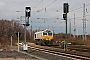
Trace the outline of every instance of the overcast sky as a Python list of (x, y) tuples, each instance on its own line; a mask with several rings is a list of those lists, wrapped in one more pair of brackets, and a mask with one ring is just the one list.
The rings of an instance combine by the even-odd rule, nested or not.
[[(89, 29), (90, 23), (90, 0), (0, 0), (0, 19), (5, 19), (10, 20), (14, 19), (15, 20), (21, 20), (16, 18), (20, 18), (21, 16), (25, 16), (25, 8), (26, 6), (30, 6), (31, 8), (31, 12), (30, 23), (30, 27), (31, 25), (33, 30), (39, 29), (43, 30), (44, 29), (49, 28), (55, 32), (56, 33), (61, 33), (61, 32), (65, 33), (65, 21), (61, 19), (63, 19), (62, 14), (63, 16), (63, 3), (68, 3), (69, 5), (69, 10), (70, 12), (68, 14), (68, 33), (70, 32), (69, 29), (70, 26), (69, 25), (71, 20), (71, 32), (74, 33), (74, 13), (75, 15), (75, 20), (76, 24), (75, 22), (76, 28), (76, 34), (83, 34), (83, 20), (82, 22), (83, 16), (83, 5), (85, 2), (86, 8), (85, 6), (86, 20), (87, 20), (86, 23), (86, 30), (87, 34), (90, 34), (90, 27)], [(23, 18), (22, 18), (23, 20), (25, 19)], [(17, 12), (18, 11), (20, 12)], [(40, 19), (37, 19), (38, 18)]]

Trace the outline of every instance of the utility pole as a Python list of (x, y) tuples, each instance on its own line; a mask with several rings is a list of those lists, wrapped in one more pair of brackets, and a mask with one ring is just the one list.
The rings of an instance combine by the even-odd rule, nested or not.
[(20, 51), (19, 46), (19, 39), (21, 35), (21, 34), (22, 33), (19, 32), (15, 33), (18, 39), (18, 53)]
[(71, 38), (71, 20), (69, 20), (70, 24), (70, 28), (69, 26), (70, 30), (69, 29), (70, 36), (70, 40)]
[(86, 33), (86, 22), (85, 11), (85, 2), (83, 5), (83, 41), (85, 41), (86, 35), (85, 37)]
[(74, 15), (74, 40), (76, 36), (76, 30), (75, 19), (75, 12)]
[(32, 26), (31, 24), (30, 34), (30, 38), (32, 38)]
[(19, 31), (18, 33), (18, 53), (19, 51)]
[(11, 36), (11, 48), (12, 46), (12, 34)]

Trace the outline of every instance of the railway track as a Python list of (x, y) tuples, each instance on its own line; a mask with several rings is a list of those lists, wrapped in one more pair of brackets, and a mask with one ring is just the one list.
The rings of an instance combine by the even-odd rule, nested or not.
[(86, 52), (90, 52), (90, 47), (77, 45), (76, 46), (74, 45), (75, 46), (70, 46), (71, 51), (73, 49), (74, 49), (78, 51)]
[(60, 56), (67, 58), (75, 59), (86, 60), (90, 60), (90, 56), (86, 56), (77, 54), (76, 53), (64, 52), (62, 49), (49, 47), (45, 46), (33, 45), (29, 45), (29, 49), (30, 48), (33, 50), (42, 51), (42, 52), (51, 54), (56, 55), (62, 57)]
[[(73, 52), (74, 49), (75, 53), (73, 54), (80, 54), (86, 56), (90, 56), (90, 51), (90, 47), (88, 47), (85, 45), (70, 45), (72, 46), (68, 46), (68, 49)], [(58, 45), (54, 45), (52, 46), (48, 46), (54, 48), (60, 48), (58, 49), (62, 48)], [(88, 52), (89, 54), (87, 54)], [(78, 53), (79, 52), (81, 53)]]

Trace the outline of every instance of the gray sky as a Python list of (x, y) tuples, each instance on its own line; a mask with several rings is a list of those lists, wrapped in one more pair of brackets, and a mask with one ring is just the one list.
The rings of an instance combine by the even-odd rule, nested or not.
[[(87, 34), (90, 34), (90, 27), (89, 29), (90, 23), (89, 25), (90, 21), (89, 22), (90, 18), (90, 0), (0, 0), (0, 19), (6, 19), (10, 20), (15, 19), (13, 20), (18, 20), (20, 19), (16, 19), (21, 16), (25, 16), (25, 7), (27, 6), (31, 6), (31, 10), (30, 25), (31, 23), (30, 27), (32, 24), (32, 29), (35, 30), (40, 28), (42, 30), (47, 28), (51, 28), (49, 29), (54, 30), (55, 33), (58, 33), (65, 32), (65, 22), (62, 17), (63, 13), (63, 3), (68, 3), (69, 5), (69, 10), (70, 12), (68, 14), (68, 34), (69, 32), (69, 21), (71, 21), (71, 28), (72, 28), (71, 32), (74, 33), (74, 26), (73, 28), (74, 24), (74, 18), (73, 20), (74, 16), (74, 12), (75, 13), (76, 27), (76, 34), (82, 34), (82, 32), (83, 28), (82, 30), (83, 24), (82, 25), (83, 20), (82, 22), (83, 16), (83, 6), (84, 2), (86, 5), (86, 9), (85, 7), (86, 12), (85, 12), (87, 16), (86, 17), (87, 21), (85, 22), (87, 23), (86, 26), (86, 30)], [(21, 12), (16, 12), (16, 11), (20, 11)], [(39, 18), (41, 19), (36, 19)]]

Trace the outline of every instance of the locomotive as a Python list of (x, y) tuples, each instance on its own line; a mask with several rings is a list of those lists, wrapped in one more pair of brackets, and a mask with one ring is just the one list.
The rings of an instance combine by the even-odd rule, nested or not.
[(53, 41), (52, 43), (53, 39), (53, 31), (52, 31), (49, 29), (45, 29), (45, 30), (37, 32), (34, 34), (34, 39), (37, 46), (38, 44), (41, 45), (52, 45)]

